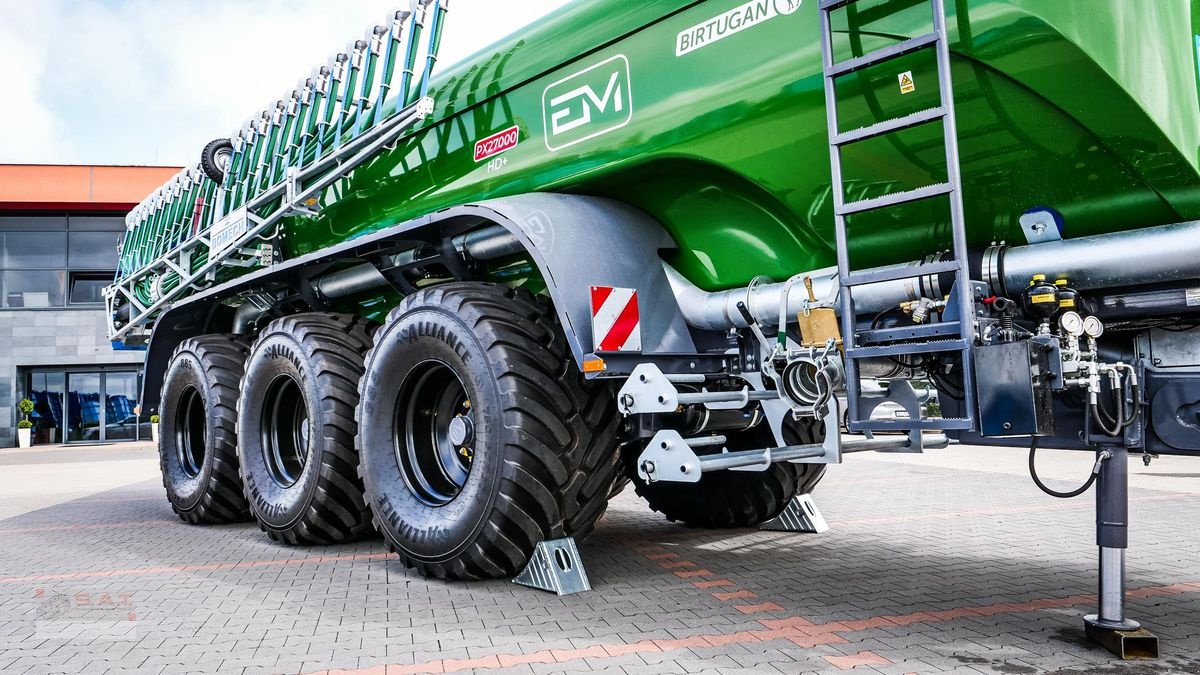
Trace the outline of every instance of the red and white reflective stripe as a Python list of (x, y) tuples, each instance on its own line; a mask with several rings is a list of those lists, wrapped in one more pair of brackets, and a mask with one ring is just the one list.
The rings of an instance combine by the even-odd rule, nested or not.
[(591, 290), (591, 305), (594, 348), (596, 352), (641, 351), (640, 319), (636, 289), (593, 286)]

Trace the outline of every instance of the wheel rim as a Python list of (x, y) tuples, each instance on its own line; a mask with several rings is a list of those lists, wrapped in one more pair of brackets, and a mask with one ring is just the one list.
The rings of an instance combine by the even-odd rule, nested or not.
[(194, 478), (201, 473), (206, 455), (207, 439), (207, 418), (202, 394), (194, 387), (189, 386), (184, 391), (176, 408), (174, 433), (177, 456), (183, 471), (187, 476)]
[(443, 506), (453, 501), (461, 492), (470, 474), (474, 456), (474, 422), (471, 404), (464, 385), (454, 370), (441, 361), (427, 361), (420, 364), (409, 373), (402, 384), (394, 415), (394, 440), (397, 465), (410, 491), (422, 502), (431, 506)]
[(307, 462), (310, 436), (310, 426), (303, 394), (298, 382), (290, 376), (284, 375), (276, 378), (269, 386), (265, 396), (261, 424), (261, 445), (266, 465), (271, 478), (279, 485), (286, 488), (296, 484), (303, 472)]
[(223, 172), (227, 172), (232, 161), (233, 149), (224, 149), (217, 151), (214, 155), (214, 162), (219, 169)]

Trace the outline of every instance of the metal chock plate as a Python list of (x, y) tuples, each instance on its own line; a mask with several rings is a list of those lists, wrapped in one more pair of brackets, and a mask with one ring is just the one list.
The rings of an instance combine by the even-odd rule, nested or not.
[(513, 583), (556, 593), (560, 596), (592, 590), (573, 537), (540, 541), (525, 568), (513, 579)]
[(773, 519), (762, 524), (759, 529), (765, 530), (820, 534), (830, 530), (829, 526), (817, 508), (811, 494), (796, 495), (781, 514)]
[(1097, 621), (1095, 615), (1088, 615), (1085, 619), (1085, 634), (1092, 641), (1102, 646), (1123, 660), (1146, 660), (1159, 658), (1159, 645), (1157, 636), (1144, 629), (1139, 627), (1132, 630), (1124, 630), (1106, 627), (1102, 623)]

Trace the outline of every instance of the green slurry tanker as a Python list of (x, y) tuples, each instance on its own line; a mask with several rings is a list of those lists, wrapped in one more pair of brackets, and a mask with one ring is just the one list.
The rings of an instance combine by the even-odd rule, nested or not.
[[(272, 539), (293, 544), (334, 543), (378, 532), (405, 563), (433, 576), (465, 579), (511, 577), (546, 554), (548, 543), (586, 536), (626, 483), (666, 518), (699, 527), (801, 526), (825, 467), (856, 451), (916, 452), (952, 441), (1096, 451), (1102, 570), (1108, 582), (1123, 551), (1125, 452), (1200, 454), (1200, 4), (1194, 0), (756, 0), (656, 1), (580, 0), (431, 77), (449, 8), (446, 0), (415, 0), (223, 140), (129, 214), (118, 277), (107, 292), (113, 340), (147, 346), (144, 406), (161, 414), (161, 460), (170, 503), (185, 522), (218, 523), (254, 518)], [(1130, 627), (1117, 606), (1103, 604), (1093, 628)]]

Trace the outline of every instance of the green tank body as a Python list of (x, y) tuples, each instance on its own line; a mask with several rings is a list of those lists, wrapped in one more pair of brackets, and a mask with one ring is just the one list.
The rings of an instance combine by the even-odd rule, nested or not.
[[(575, 3), (453, 68), (435, 81), (436, 121), (356, 173), (335, 196), (327, 193), (321, 218), (295, 220), (288, 228), (293, 253), (307, 253), (397, 222), (458, 203), (535, 191), (555, 191), (612, 197), (637, 206), (665, 225), (680, 246), (670, 261), (704, 289), (740, 286), (759, 274), (779, 278), (834, 262), (833, 219), (816, 0), (805, 0), (789, 15), (786, 2), (627, 2), (608, 0)], [(973, 245), (1021, 238), (1017, 218), (1028, 209), (1049, 204), (1063, 213), (1069, 237), (1200, 218), (1200, 109), (1196, 60), (1200, 4), (1190, 0), (1061, 2), (1034, 0), (972, 0), (951, 4), (952, 48), (968, 229)], [(932, 54), (915, 54), (844, 81), (843, 130), (935, 106), (938, 94)], [(945, 168), (939, 130), (923, 129), (865, 144), (847, 155), (847, 178), (862, 197), (933, 183)], [(857, 222), (852, 247), (861, 266), (908, 260), (947, 244), (944, 205), (920, 205)], [(592, 67), (600, 85), (616, 72), (625, 107), (612, 122), (589, 122), (601, 134), (554, 148), (547, 91), (556, 82)], [(926, 3), (909, 3), (913, 9), (873, 22), (865, 9), (857, 25), (842, 28), (844, 58), (929, 30)], [(474, 156), (475, 143), (516, 126), (517, 146), (480, 162)], [(706, 42), (678, 55), (680, 34), (716, 20)], [(897, 74), (911, 71), (914, 91), (902, 94)]]
[[(320, 194), (318, 215), (287, 219), (277, 246), (287, 260), (456, 204), (538, 191), (609, 197), (635, 205), (662, 224), (679, 245), (666, 259), (701, 289), (738, 287), (761, 275), (776, 279), (834, 263), (835, 251), (817, 0), (780, 0), (630, 3), (619, 0), (577, 1), (435, 76), (429, 92), (436, 109), (423, 125)], [(1068, 238), (1200, 218), (1200, 3), (1196, 0), (1049, 2), (1039, 0), (959, 0), (947, 5), (968, 236), (973, 246), (1020, 239), (1019, 216), (1031, 208), (1051, 206), (1064, 216)], [(928, 125), (855, 145), (843, 153), (848, 200), (871, 197), (944, 180), (945, 164), (939, 129)], [(837, 91), (843, 131), (930, 108), (939, 102), (934, 55), (927, 49), (840, 79)], [(849, 247), (856, 267), (913, 259), (948, 245), (948, 211), (941, 201), (931, 200), (856, 218)], [(838, 59), (855, 57), (929, 30), (928, 7), (923, 1), (852, 4), (834, 30)], [(194, 194), (173, 200), (170, 220), (191, 213)], [(157, 239), (141, 224), (127, 238), (126, 249)], [(138, 295), (152, 297), (150, 282), (141, 281)], [(137, 267), (125, 257), (120, 275)], [(215, 185), (201, 191), (211, 205)]]

